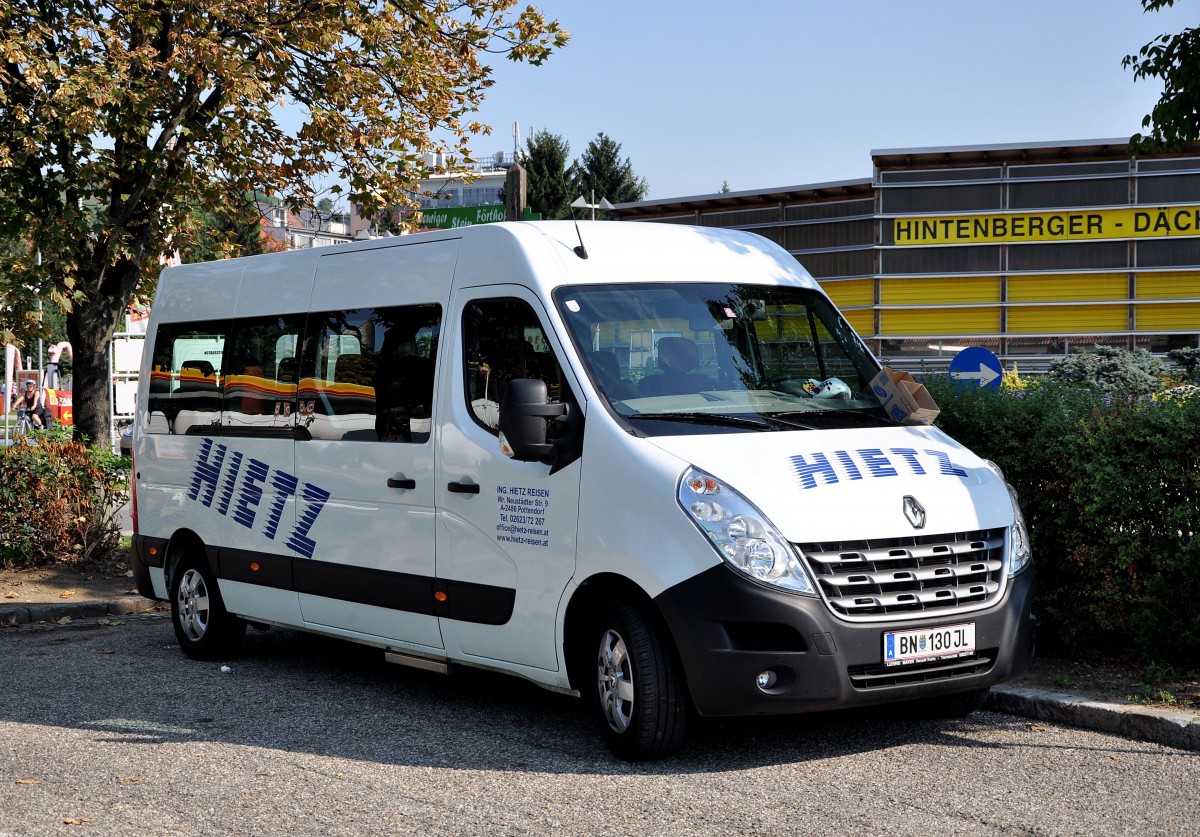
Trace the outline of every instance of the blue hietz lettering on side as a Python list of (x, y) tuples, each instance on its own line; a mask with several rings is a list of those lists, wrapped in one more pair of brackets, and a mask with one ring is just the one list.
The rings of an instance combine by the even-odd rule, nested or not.
[(330, 496), (324, 489), (306, 482), (302, 483), (295, 476), (280, 470), (272, 472), (268, 464), (256, 459), (244, 457), (240, 451), (230, 451), (225, 444), (214, 444), (213, 439), (206, 439), (200, 444), (187, 497), (228, 517), (232, 507), (232, 519), (241, 525), (253, 529), (259, 517), (264, 485), (268, 484), (275, 490), (275, 497), (262, 519), (261, 533), (268, 539), (275, 540), (288, 497), (299, 497), (306, 502), (305, 509), (284, 541), (286, 545), (304, 557), (312, 558), (317, 548), (316, 542), (309, 537), (309, 532)]
[[(878, 447), (851, 451), (842, 450), (793, 455), (790, 460), (802, 488), (809, 489), (817, 487), (819, 483), (835, 484), (843, 480), (861, 480), (865, 475), (875, 478), (899, 477), (902, 465), (904, 473), (921, 476), (929, 475), (931, 470), (940, 475), (967, 478), (967, 472), (952, 462), (948, 453), (940, 450), (905, 448), (890, 448), (886, 453)], [(922, 457), (932, 458), (935, 462), (922, 462)]]

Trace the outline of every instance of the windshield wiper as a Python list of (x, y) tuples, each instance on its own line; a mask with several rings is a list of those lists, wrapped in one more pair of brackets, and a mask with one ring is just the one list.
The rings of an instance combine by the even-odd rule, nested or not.
[(793, 411), (795, 412), (777, 413), (772, 413), (764, 417), (768, 420), (784, 426), (790, 429), (815, 430), (819, 428), (807, 423), (798, 421), (794, 417), (800, 415), (808, 415), (808, 411)]
[(672, 421), (686, 423), (718, 425), (736, 427), (743, 427), (758, 430), (770, 430), (775, 429), (767, 419), (763, 418), (757, 419), (719, 413), (693, 412), (664, 412), (662, 413), (635, 413), (623, 416), (627, 419), (634, 419), (654, 421)]
[[(803, 416), (806, 422), (810, 421), (820, 423), (821, 419), (838, 417), (855, 419), (860, 426), (887, 426), (895, 423), (876, 412), (877, 408), (866, 409), (856, 408), (841, 408), (823, 407), (818, 409), (791, 412), (773, 413), (770, 417), (784, 420), (788, 417)], [(799, 425), (811, 429), (818, 429), (807, 424)]]

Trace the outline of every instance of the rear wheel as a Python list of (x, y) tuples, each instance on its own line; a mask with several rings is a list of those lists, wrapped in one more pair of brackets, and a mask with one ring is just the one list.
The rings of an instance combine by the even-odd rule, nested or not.
[(686, 686), (675, 650), (662, 630), (636, 607), (624, 602), (616, 602), (603, 609), (593, 625), (589, 647), (593, 656), (590, 663), (591, 681), (588, 691), (603, 736), (611, 751), (620, 758), (633, 761), (659, 758), (675, 750), (683, 740), (690, 710)]
[(187, 655), (196, 659), (215, 659), (229, 655), (236, 649), (245, 635), (246, 623), (226, 611), (216, 581), (204, 560), (185, 559), (173, 575), (171, 600), (174, 631), (181, 648)]

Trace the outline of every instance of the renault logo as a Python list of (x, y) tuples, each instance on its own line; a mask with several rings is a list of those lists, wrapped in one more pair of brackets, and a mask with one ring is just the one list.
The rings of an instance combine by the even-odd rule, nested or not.
[(906, 495), (903, 499), (903, 509), (906, 517), (912, 526), (916, 529), (920, 529), (924, 527), (926, 520), (926, 511), (916, 499), (912, 496)]

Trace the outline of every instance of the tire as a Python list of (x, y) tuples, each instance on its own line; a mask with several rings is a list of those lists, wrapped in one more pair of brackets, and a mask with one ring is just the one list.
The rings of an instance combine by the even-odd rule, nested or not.
[(205, 561), (185, 558), (173, 573), (171, 595), (172, 623), (177, 640), (183, 652), (194, 659), (211, 660), (226, 657), (233, 653), (244, 638), (247, 623), (226, 612), (216, 580)]
[(601, 734), (610, 750), (619, 758), (630, 761), (650, 760), (663, 757), (677, 749), (684, 737), (691, 710), (686, 685), (675, 650), (663, 631), (637, 608), (625, 602), (616, 602), (603, 609), (594, 623), (587, 649), (585, 687), (597, 717)]

